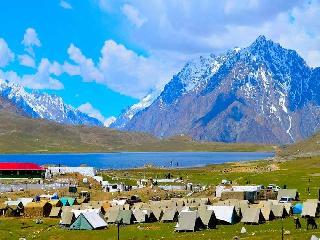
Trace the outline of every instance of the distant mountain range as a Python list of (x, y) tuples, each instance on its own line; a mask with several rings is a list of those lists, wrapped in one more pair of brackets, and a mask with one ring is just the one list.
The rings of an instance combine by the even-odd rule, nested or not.
[(161, 137), (168, 137), (176, 135), (187, 135), (196, 140), (231, 142), (245, 142), (287, 144), (307, 138), (320, 129), (320, 68), (310, 68), (303, 59), (293, 50), (286, 49), (260, 35), (250, 46), (243, 49), (235, 48), (219, 56), (211, 54), (187, 63), (179, 73), (175, 75), (162, 91), (150, 93), (139, 103), (134, 105), (126, 111), (110, 126), (122, 130), (145, 132)]
[(22, 87), (16, 84), (5, 81), (0, 79), (0, 110), (4, 110), (28, 117), (45, 119), (64, 124), (76, 125), (103, 126), (103, 125), (100, 121), (96, 119), (91, 117), (84, 113), (63, 102), (62, 98), (54, 95), (37, 93), (29, 93)]

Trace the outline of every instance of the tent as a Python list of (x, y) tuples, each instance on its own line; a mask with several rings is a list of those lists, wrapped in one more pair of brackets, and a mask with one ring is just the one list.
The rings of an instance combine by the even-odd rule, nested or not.
[(289, 215), (285, 207), (283, 206), (285, 205), (273, 205), (272, 204), (271, 209), (276, 219), (277, 218), (284, 218), (288, 216)]
[(265, 222), (265, 220), (261, 211), (260, 208), (256, 208), (252, 207), (254, 208), (247, 208), (242, 210), (242, 216), (241, 222), (248, 224), (259, 224)]
[(61, 215), (62, 210), (61, 207), (52, 207), (51, 211), (49, 215), (50, 218), (59, 218)]
[(74, 214), (76, 218), (82, 213), (93, 212), (98, 213), (96, 214), (100, 214), (104, 215), (101, 213), (101, 209), (97, 208), (99, 209), (87, 209), (81, 210), (75, 209), (71, 210)]
[(79, 230), (87, 230), (102, 229), (107, 227), (107, 223), (106, 222), (101, 216), (101, 215), (95, 212), (84, 212), (86, 213), (81, 213), (70, 227), (70, 229)]
[(272, 210), (271, 211), (271, 206), (264, 206), (266, 207), (261, 207), (260, 209), (263, 216), (266, 221), (270, 221), (274, 219), (275, 219), (275, 217)]
[(77, 198), (69, 197), (61, 197), (60, 200), (63, 206), (69, 206), (78, 205), (78, 203), (76, 199)]
[(147, 222), (153, 222), (157, 220), (153, 213), (150, 209), (136, 209), (132, 211), (136, 220), (136, 222), (140, 223)]
[(115, 223), (117, 220), (120, 210), (120, 209), (116, 207), (111, 207), (113, 208), (109, 208), (106, 212), (105, 216), (107, 220), (107, 223)]
[(205, 227), (197, 211), (182, 211), (179, 216), (177, 226), (176, 224), (175, 231), (196, 231), (202, 229), (206, 228)]
[(24, 207), (21, 201), (13, 201), (9, 200), (11, 201), (6, 201), (3, 203), (7, 205), (7, 207), (8, 207), (6, 212), (6, 216), (20, 216), (22, 212), (23, 214), (24, 208)]
[(26, 205), (24, 209), (24, 215), (27, 217), (48, 217), (51, 211), (52, 205), (46, 201), (42, 201), (38, 202), (31, 202)]
[(286, 197), (291, 198), (296, 201), (300, 200), (299, 199), (299, 194), (297, 190), (298, 189), (279, 189), (277, 197), (278, 202), (282, 197)]
[(62, 207), (63, 206), (62, 202), (58, 199), (52, 199), (48, 201), (53, 207)]
[(207, 210), (206, 206), (200, 206), (198, 212), (199, 216), (201, 219), (204, 225), (208, 228), (212, 229), (216, 227), (217, 221), (213, 210)]
[(7, 204), (6, 204), (3, 202), (1, 202), (0, 205), (0, 216), (4, 216), (5, 215), (8, 208)]
[(163, 215), (163, 210), (159, 208), (155, 207), (151, 207), (151, 209), (157, 221), (160, 221)]
[(208, 210), (213, 210), (216, 218), (220, 223), (234, 224), (238, 219), (236, 211), (234, 206), (210, 206), (212, 205), (208, 206)]
[(67, 211), (65, 212), (63, 212), (61, 216), (60, 225), (63, 226), (68, 227), (74, 222), (75, 218), (74, 213), (70, 211), (71, 212)]
[(318, 215), (318, 203), (316, 202), (308, 201), (303, 203), (303, 208), (301, 214), (302, 217), (308, 217), (306, 216), (315, 217)]
[(162, 222), (176, 222), (178, 220), (178, 216), (179, 214), (176, 208), (169, 208), (171, 209), (166, 209), (164, 210), (163, 215), (161, 219)]
[(17, 201), (20, 201), (23, 205), (24, 207), (29, 203), (33, 202), (34, 199), (32, 198), (18, 198)]
[(132, 211), (133, 210), (120, 210), (118, 216), (116, 220), (118, 222), (122, 221), (122, 224), (129, 225), (134, 223), (134, 221), (136, 221), (135, 217)]
[(303, 205), (302, 203), (298, 203), (294, 205), (293, 208), (293, 214), (301, 214), (302, 213)]

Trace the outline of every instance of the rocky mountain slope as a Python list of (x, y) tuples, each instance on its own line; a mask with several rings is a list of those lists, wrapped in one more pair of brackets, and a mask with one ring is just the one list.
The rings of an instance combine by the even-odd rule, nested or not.
[(320, 129), (320, 68), (311, 69), (295, 50), (288, 50), (261, 35), (247, 48), (236, 48), (218, 56), (210, 55), (187, 63), (184, 67), (165, 87), (161, 93), (145, 106), (137, 104), (141, 107), (119, 124), (126, 112), (110, 127), (133, 131), (147, 132), (156, 136), (165, 137), (183, 134), (188, 135), (197, 140), (235, 142), (275, 143), (280, 144), (291, 143), (308, 137)]
[(103, 124), (98, 120), (87, 115), (69, 105), (65, 104), (62, 99), (62, 98), (54, 95), (35, 93), (30, 93), (26, 92), (24, 88), (16, 84), (5, 81), (0, 79), (0, 110), (3, 109), (28, 117), (45, 119), (65, 124), (78, 125), (103, 126)]

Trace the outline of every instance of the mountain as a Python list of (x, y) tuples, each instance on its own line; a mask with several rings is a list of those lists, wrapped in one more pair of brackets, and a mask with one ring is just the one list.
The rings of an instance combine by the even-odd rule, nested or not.
[(205, 142), (197, 142), (185, 137), (178, 137), (161, 140), (148, 134), (141, 133), (125, 132), (103, 127), (71, 125), (61, 124), (43, 119), (36, 119), (22, 116), (13, 112), (13, 109), (7, 104), (7, 108), (0, 111), (0, 153), (47, 152), (104, 152), (127, 151), (270, 151), (274, 149), (272, 146), (249, 144), (232, 144)]
[(24, 88), (16, 84), (5, 81), (0, 79), (0, 110), (3, 109), (9, 110), (12, 112), (17, 113), (23, 116), (45, 119), (53, 121), (64, 124), (79, 125), (102, 126), (104, 125), (98, 120), (94, 118), (90, 117), (86, 114), (76, 109), (71, 106), (64, 103), (61, 97), (53, 95), (38, 93), (30, 93), (26, 92)]
[[(168, 137), (182, 134), (190, 136), (196, 140), (231, 142), (245, 142), (282, 144), (291, 143), (308, 137), (320, 129), (320, 68), (310, 68), (303, 59), (293, 50), (286, 49), (260, 35), (250, 46), (242, 49), (236, 48), (218, 56), (213, 55), (205, 56), (187, 63), (179, 73), (173, 76), (171, 80), (151, 103), (130, 115), (122, 125), (118, 124), (118, 120), (111, 126), (124, 130), (146, 132), (161, 137)], [(120, 119), (129, 112), (125, 112)]]

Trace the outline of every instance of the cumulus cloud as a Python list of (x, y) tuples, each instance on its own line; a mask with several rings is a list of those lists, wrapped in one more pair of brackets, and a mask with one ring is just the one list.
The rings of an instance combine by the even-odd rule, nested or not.
[(38, 37), (36, 30), (33, 28), (27, 28), (24, 35), (23, 39), (21, 43), (25, 46), (25, 50), (31, 55), (34, 56), (34, 52), (33, 48), (34, 46), (39, 47), (41, 46), (41, 43)]
[[(79, 73), (85, 81), (96, 81), (98, 82), (102, 81), (103, 77), (99, 70), (96, 67), (92, 59), (88, 58), (86, 58), (86, 56), (82, 54), (81, 50), (72, 44), (71, 44), (68, 49), (67, 51), (69, 55), (69, 57), (73, 62), (77, 64)], [(68, 65), (68, 66), (69, 68), (72, 66)], [(75, 68), (72, 69), (75, 70)]]
[(105, 118), (98, 109), (94, 108), (91, 103), (87, 102), (79, 106), (77, 109), (82, 112), (87, 114), (89, 116), (97, 119), (104, 124), (105, 127), (108, 127), (111, 123), (115, 121), (115, 117), (113, 117)]
[(72, 9), (72, 5), (68, 2), (63, 0), (61, 0), (59, 5), (63, 8), (66, 9)]
[(0, 38), (0, 67), (4, 67), (8, 65), (8, 63), (14, 60), (14, 54), (10, 49), (8, 46), (8, 45), (4, 39)]
[(35, 66), (35, 61), (31, 56), (27, 54), (22, 54), (24, 55), (18, 55), (19, 63), (24, 66), (34, 68)]
[(139, 28), (148, 20), (142, 16), (141, 15), (138, 9), (133, 6), (129, 4), (124, 4), (122, 7), (122, 11), (125, 16), (126, 16), (129, 21), (137, 27)]

